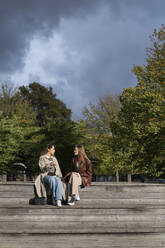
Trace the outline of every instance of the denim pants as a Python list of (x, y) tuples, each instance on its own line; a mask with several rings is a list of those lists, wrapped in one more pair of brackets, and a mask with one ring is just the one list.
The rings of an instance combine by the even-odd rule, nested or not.
[(62, 200), (62, 183), (60, 178), (56, 176), (52, 176), (46, 175), (48, 176), (45, 176), (43, 180), (45, 184), (48, 184), (50, 188), (52, 195), (52, 197), (56, 198), (56, 200)]

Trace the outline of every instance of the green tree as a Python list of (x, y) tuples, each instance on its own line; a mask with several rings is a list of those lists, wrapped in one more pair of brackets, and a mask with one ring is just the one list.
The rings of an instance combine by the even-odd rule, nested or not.
[(1, 123), (0, 150), (1, 158), (0, 171), (6, 171), (11, 174), (16, 173), (14, 165), (16, 162), (25, 164), (32, 174), (38, 174), (39, 172), (38, 162), (40, 154), (47, 144), (52, 143), (56, 146), (56, 154), (63, 172), (63, 175), (70, 170), (71, 163), (71, 159), (73, 155), (73, 150), (78, 138), (78, 134), (74, 122), (70, 120), (70, 115), (71, 111), (66, 108), (65, 104), (58, 100), (50, 88), (48, 89), (38, 84), (34, 84), (30, 85), (30, 88), (22, 86), (19, 90), (12, 91), (9, 84), (2, 85), (1, 93), (0, 97)]
[(69, 120), (71, 116), (71, 110), (67, 108), (65, 104), (60, 100), (56, 98), (56, 95), (51, 87), (47, 88), (42, 85), (38, 83), (32, 83), (27, 86), (28, 87), (22, 86), (19, 88), (20, 94), (23, 99), (27, 100), (32, 107), (35, 113), (36, 113), (37, 123), (39, 126), (43, 126), (47, 125), (52, 122), (54, 123), (58, 120)]
[[(0, 167), (1, 173), (4, 169), (9, 173), (13, 173), (17, 174), (18, 172), (14, 166), (14, 163), (19, 162), (17, 163), (23, 162), (31, 171), (36, 171), (38, 167), (38, 161), (36, 162), (35, 154), (37, 154), (38, 148), (37, 146), (40, 145), (40, 142), (43, 137), (43, 134), (40, 134), (40, 128), (36, 126), (36, 115), (32, 108), (29, 104), (28, 101), (22, 98), (19, 93), (16, 89), (14, 91), (9, 83), (4, 83), (6, 84), (2, 84), (0, 92), (1, 92), (0, 99), (0, 109), (1, 113), (0, 120), (1, 125), (0, 146), (1, 156)], [(38, 160), (38, 155), (36, 159)]]
[(98, 175), (109, 175), (115, 172), (114, 171), (111, 165), (110, 159), (112, 155), (112, 142), (111, 121), (117, 120), (120, 107), (119, 97), (115, 95), (110, 94), (99, 98), (96, 104), (89, 103), (89, 106), (84, 108), (83, 115), (84, 118), (77, 123), (77, 127), (79, 131), (79, 137), (80, 143), (84, 144), (91, 159), (93, 164), (93, 172)]
[(16, 89), (15, 87), (14, 89), (10, 82), (6, 82), (1, 84), (0, 93), (0, 106), (1, 116), (6, 117), (11, 117), (13, 109), (16, 103), (17, 99), (17, 97), (15, 97)]
[(13, 119), (6, 118), (2, 118), (2, 114), (0, 120), (0, 138), (1, 136), (0, 143), (0, 173), (9, 172), (11, 172), (11, 164), (18, 160), (19, 144), (18, 140), (19, 141), (21, 142), (23, 138), (23, 133), (22, 128), (17, 126), (17, 118), (15, 117), (11, 118)]
[(0, 173), (5, 172), (5, 171), (10, 174), (15, 174), (15, 175), (19, 174), (19, 166), (18, 168), (13, 165), (16, 163), (22, 163), (26, 165), (28, 170), (34, 173), (38, 171), (38, 147), (44, 135), (39, 133), (39, 128), (34, 126), (34, 124), (31, 119), (27, 120), (23, 119), (18, 116), (14, 116), (10, 118), (0, 118)]
[(133, 173), (142, 173), (153, 177), (157, 177), (165, 175), (165, 168), (163, 162), (165, 158), (165, 80), (165, 28), (163, 25), (159, 32), (155, 30), (151, 38), (153, 42), (153, 47), (147, 50), (147, 54), (146, 65), (142, 66), (134, 66), (133, 71), (137, 77), (138, 81), (137, 86), (124, 89), (120, 98), (121, 104), (121, 109), (118, 121), (113, 123), (112, 128), (114, 140), (114, 147), (113, 160), (120, 171), (130, 171)]

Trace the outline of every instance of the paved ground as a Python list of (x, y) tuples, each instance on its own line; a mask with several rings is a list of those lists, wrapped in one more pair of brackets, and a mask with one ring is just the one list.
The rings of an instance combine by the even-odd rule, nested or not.
[(89, 187), (81, 190), (80, 195), (81, 201), (72, 207), (65, 205), (61, 209), (51, 205), (39, 206), (33, 206), (28, 204), (28, 200), (33, 196), (33, 190), (32, 183), (14, 183), (0, 184), (0, 248), (23, 248), (36, 247), (45, 248), (56, 247), (61, 248), (66, 247), (70, 248), (87, 247), (112, 247), (117, 248), (122, 247), (145, 248), (154, 248), (165, 247), (165, 184), (146, 184), (110, 183), (94, 183)]

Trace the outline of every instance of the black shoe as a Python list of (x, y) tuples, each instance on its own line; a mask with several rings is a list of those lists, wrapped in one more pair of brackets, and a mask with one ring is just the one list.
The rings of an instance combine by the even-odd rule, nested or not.
[(46, 205), (47, 203), (47, 199), (45, 197), (41, 197), (40, 200), (40, 205)]
[(52, 205), (56, 206), (56, 201), (55, 197), (52, 197)]
[(47, 197), (47, 203), (48, 205), (52, 205), (52, 197), (53, 196), (49, 195)]
[(39, 200), (42, 198), (36, 197), (35, 197), (29, 200), (29, 202), (30, 205), (41, 205), (41, 201)]
[(41, 197), (41, 198), (35, 196), (35, 197), (29, 200), (29, 204), (32, 205), (46, 205), (47, 201), (45, 197)]

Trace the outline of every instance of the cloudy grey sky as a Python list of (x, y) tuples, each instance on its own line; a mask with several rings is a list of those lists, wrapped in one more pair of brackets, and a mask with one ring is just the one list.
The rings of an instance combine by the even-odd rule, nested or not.
[(136, 80), (131, 71), (134, 64), (144, 64), (146, 55), (144, 50), (151, 45), (149, 38), (155, 28), (159, 29), (161, 24), (165, 24), (165, 0), (54, 0), (0, 0), (0, 82), (9, 81), (17, 85), (26, 85), (35, 81), (47, 86), (52, 86), (57, 94), (57, 97), (64, 101), (68, 107), (72, 109), (74, 119), (80, 118), (83, 106), (90, 101), (94, 101), (100, 96), (110, 93), (120, 93), (122, 89), (136, 84)]

